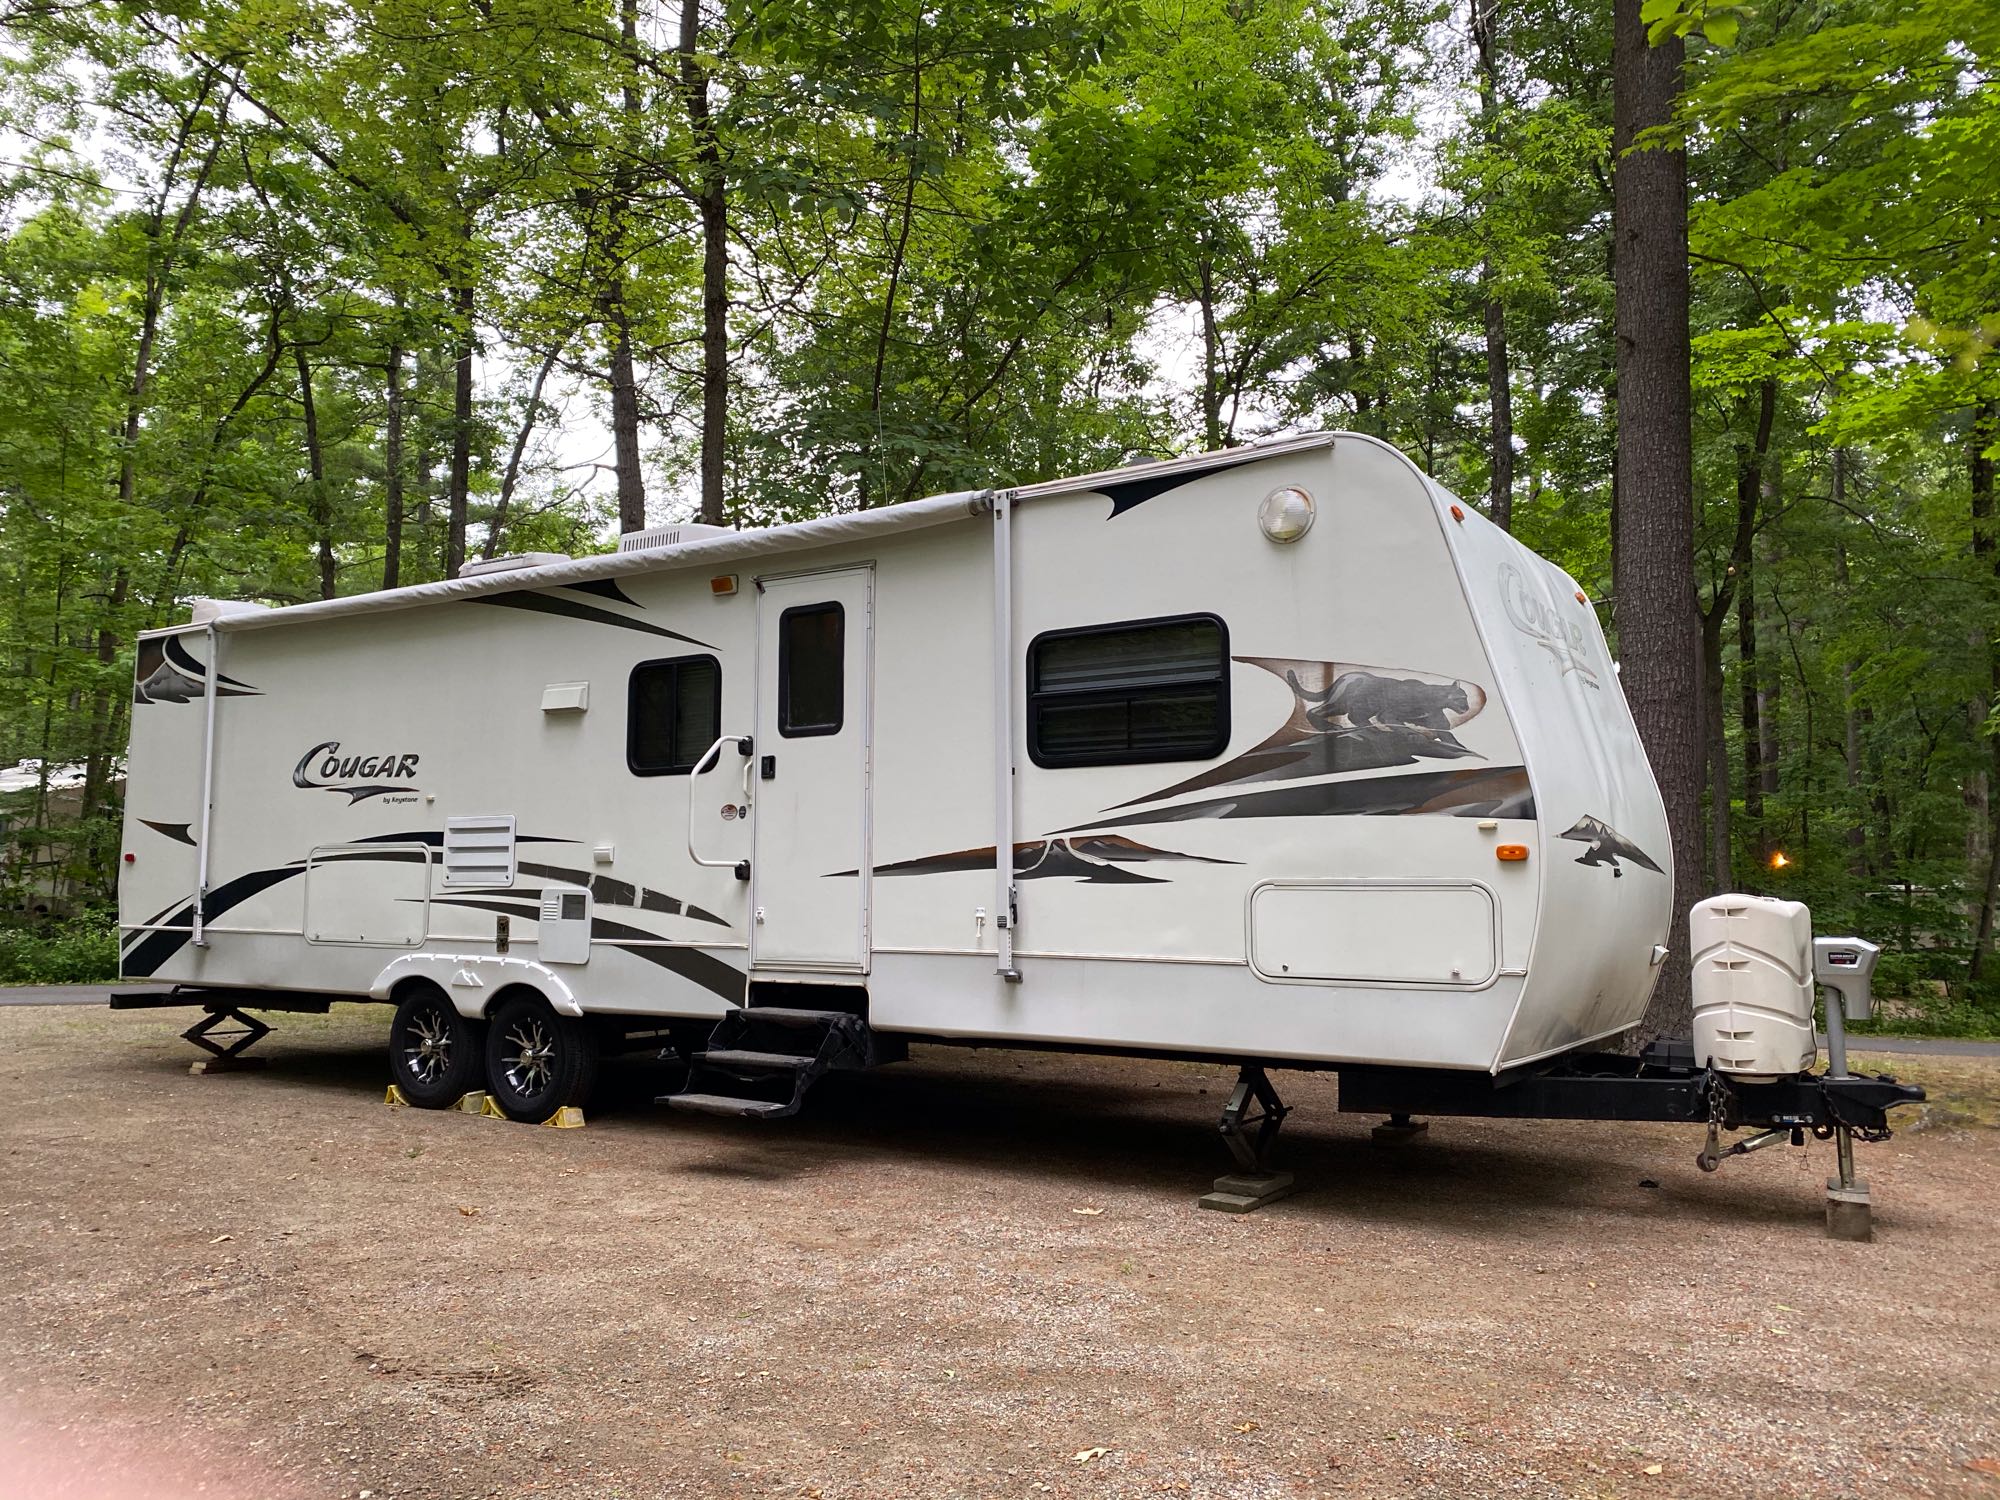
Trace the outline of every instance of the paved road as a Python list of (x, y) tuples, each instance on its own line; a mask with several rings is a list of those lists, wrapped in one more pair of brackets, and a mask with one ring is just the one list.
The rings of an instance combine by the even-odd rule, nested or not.
[[(80, 985), (0, 987), (0, 1006), (57, 1005), (106, 1005), (111, 991), (165, 993), (169, 986), (126, 985)], [(1981, 1041), (1935, 1038), (1870, 1037), (1852, 1035), (1849, 1048), (1856, 1053), (1867, 1052), (1990, 1058), (2000, 1059), (2000, 1041)], [(1825, 1038), (1820, 1037), (1820, 1046), (1824, 1050)]]
[(79, 1005), (106, 1005), (112, 991), (125, 992), (167, 993), (170, 987), (140, 984), (122, 985), (71, 985), (0, 987), (0, 1006)]

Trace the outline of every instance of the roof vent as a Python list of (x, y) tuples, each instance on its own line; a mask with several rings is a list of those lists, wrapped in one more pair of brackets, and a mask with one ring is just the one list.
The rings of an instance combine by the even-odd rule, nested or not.
[(688, 522), (649, 528), (620, 535), (618, 553), (676, 547), (692, 542), (732, 533), (732, 528), (701, 523)]
[(460, 565), (459, 577), (473, 577), (527, 568), (543, 567), (572, 561), (568, 554), (536, 551), (472, 560)]

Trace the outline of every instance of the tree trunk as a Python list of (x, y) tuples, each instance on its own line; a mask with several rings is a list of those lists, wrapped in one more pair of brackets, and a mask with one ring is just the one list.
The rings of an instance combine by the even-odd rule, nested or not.
[[(1480, 285), (1483, 307), (1489, 402), (1489, 442), (1491, 453), (1489, 516), (1502, 530), (1511, 530), (1514, 467), (1511, 380), (1505, 313), (1489, 253), (1481, 262)], [(1500, 112), (1497, 38), (1494, 30), (1499, 0), (1470, 0), (1471, 31), (1476, 45), (1481, 141), (1490, 159), (1498, 152)]]
[[(499, 554), (508, 522), (511, 503), (526, 450), (537, 422), (545, 383), (565, 347), (560, 341), (547, 351), (533, 380), (525, 413), (510, 451), (482, 555), (489, 560)], [(643, 528), (621, 525), (621, 532)], [(642, 495), (640, 520), (644, 520)]]
[[(622, 163), (613, 174), (606, 229), (610, 261), (601, 303), (611, 335), (609, 376), (620, 531), (627, 534), (646, 528), (646, 501), (640, 443), (640, 415), (629, 311), (625, 298), (627, 249), (623, 226), (636, 189), (631, 169)], [(626, 55), (621, 100), (626, 152), (633, 158), (641, 147), (639, 123), (643, 104), (637, 85), (638, 0), (620, 0), (621, 35)], [(542, 384), (538, 376), (523, 433), (531, 427)], [(517, 470), (521, 447), (517, 443), (502, 501)]]
[(728, 409), (728, 304), (727, 179), (711, 109), (707, 68), (700, 55), (700, 0), (682, 0), (677, 50), (679, 54), (679, 86), (696, 146), (698, 214), (703, 244), (702, 293), (701, 441), (700, 445), (701, 523), (725, 525), (725, 450)]
[(1704, 619), (1701, 634), (1703, 654), (1703, 721), (1706, 760), (1709, 774), (1708, 875), (1710, 895), (1733, 888), (1732, 811), (1725, 712), (1725, 677), (1722, 658), (1722, 630), (1727, 610), (1717, 609)]
[(1742, 728), (1744, 815), (1760, 866), (1767, 855), (1763, 832), (1763, 805), (1761, 695), (1758, 683), (1758, 646), (1754, 562), (1740, 572), (1736, 598), (1740, 707)]
[(1674, 885), (1668, 955), (1642, 1025), (1643, 1035), (1684, 1034), (1691, 1023), (1687, 911), (1702, 890), (1702, 747), (1699, 729), (1701, 641), (1694, 577), (1686, 162), (1678, 150), (1631, 150), (1640, 131), (1668, 124), (1681, 79), (1683, 43), (1677, 38), (1649, 47), (1639, 0), (1614, 0), (1614, 209), (1619, 482), (1617, 571), (1614, 583), (1623, 686), (1664, 798), (1672, 845)]
[(320, 595), (323, 600), (336, 598), (337, 588), (331, 497), (328, 490), (310, 367), (303, 343), (294, 343), (293, 351), (301, 398), (310, 490), (309, 505), (316, 539)]
[[(624, 302), (623, 269), (614, 271), (604, 296), (605, 311), (612, 334), (610, 357), (610, 388), (620, 532), (627, 533), (643, 530), (647, 523), (646, 497), (641, 463), (640, 414), (629, 314)], [(540, 379), (530, 404), (530, 420), (540, 395)]]
[(387, 353), (384, 448), (384, 533), (385, 545), (381, 586), (384, 590), (398, 588), (400, 581), (400, 560), (405, 499), (403, 465), (404, 421), (402, 382), (403, 351), (399, 333), (391, 342)]
[(1204, 449), (1215, 452), (1224, 446), (1220, 414), (1222, 403), (1220, 368), (1221, 356), (1221, 337), (1217, 313), (1212, 261), (1205, 248), (1198, 259), (1198, 297), (1203, 343), (1203, 371), (1202, 404)]
[(474, 365), (474, 290), (468, 279), (452, 287), (455, 341), (456, 345), (453, 418), (446, 538), (442, 558), (445, 578), (456, 578), (464, 561), (470, 484)]
[[(1991, 623), (2000, 594), (2000, 538), (1996, 538), (1994, 509), (1995, 463), (1988, 450), (2000, 441), (2000, 403), (1989, 399), (1976, 406), (1970, 434), (1970, 470), (1973, 555), (1988, 564), (1993, 588), (1981, 616)], [(1985, 863), (1966, 978), (1968, 987), (1979, 984), (1992, 968), (1996, 922), (2000, 920), (2000, 797), (1990, 794), (2000, 783), (2000, 734), (1989, 733), (1983, 721), (1979, 731), (1985, 736), (1989, 763)], [(1981, 643), (1986, 659), (1990, 704), (2000, 703), (2000, 642), (1983, 633)]]

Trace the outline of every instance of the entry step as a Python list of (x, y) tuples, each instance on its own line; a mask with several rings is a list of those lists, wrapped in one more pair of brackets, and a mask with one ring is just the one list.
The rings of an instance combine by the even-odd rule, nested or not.
[(813, 1067), (818, 1059), (814, 1056), (746, 1050), (713, 1049), (698, 1054), (699, 1061), (706, 1065), (726, 1069), (738, 1069), (757, 1072), (798, 1071)]
[(796, 1112), (797, 1104), (792, 1101), (779, 1102), (712, 1094), (675, 1094), (665, 1100), (673, 1108), (696, 1113), (739, 1118), (769, 1118), (786, 1116)]
[(815, 1027), (857, 1020), (850, 1012), (787, 1008), (771, 1006), (754, 1006), (740, 1009), (741, 1016), (751, 1021), (760, 1021), (788, 1027)]

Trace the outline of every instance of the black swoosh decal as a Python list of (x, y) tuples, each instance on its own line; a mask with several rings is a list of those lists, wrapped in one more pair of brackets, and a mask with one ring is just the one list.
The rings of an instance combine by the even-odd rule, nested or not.
[(1103, 827), (1216, 818), (1430, 815), (1531, 819), (1537, 814), (1524, 766), (1419, 773), (1307, 785), (1291, 785), (1141, 812), (1113, 813), (1057, 832), (1070, 833)]
[(137, 820), (144, 826), (171, 839), (192, 847), (196, 846), (196, 841), (192, 835), (189, 823), (166, 823), (141, 818)]
[(565, 589), (594, 595), (637, 608), (642, 608), (619, 588), (615, 580), (602, 579), (559, 585)]
[(527, 592), (474, 596), (469, 603), (517, 608), (618, 627), (676, 640), (714, 650), (718, 649), (711, 644), (673, 630), (639, 621), (574, 600)]
[[(592, 923), (592, 937), (611, 939), (614, 947), (658, 965), (731, 1003), (740, 1003), (744, 993), (745, 974), (699, 948), (662, 945), (653, 933), (595, 917)], [(531, 916), (540, 909), (510, 902), (433, 897), (442, 904), (488, 910), (499, 914)]]
[(1213, 465), (1194, 472), (1183, 471), (1165, 474), (1147, 474), (1142, 466), (1135, 478), (1118, 480), (1094, 487), (1096, 492), (1107, 495), (1114, 503), (1109, 519), (1113, 519), (1147, 501), (1226, 469), (1258, 460), (1268, 455), (1251, 451), (1235, 462)]

